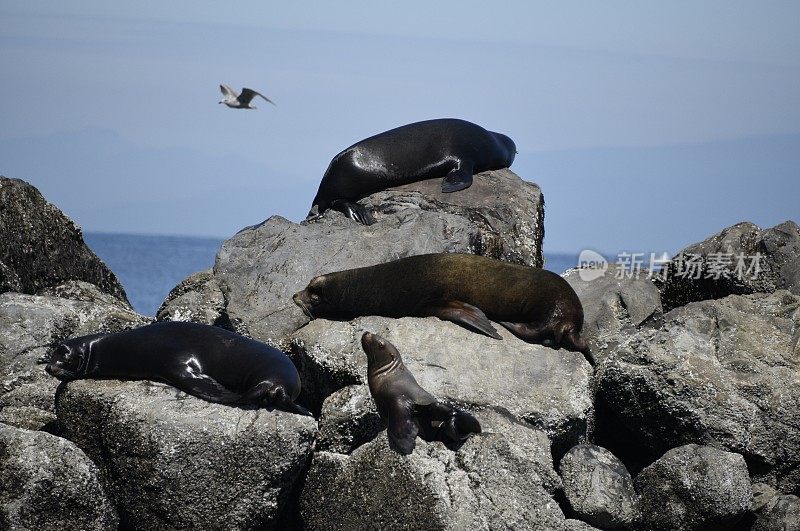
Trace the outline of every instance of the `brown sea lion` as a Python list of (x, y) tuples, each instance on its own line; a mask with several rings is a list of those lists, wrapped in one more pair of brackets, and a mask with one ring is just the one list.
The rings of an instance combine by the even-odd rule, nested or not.
[(547, 270), (495, 260), (470, 254), (443, 253), (413, 256), (377, 265), (325, 274), (313, 278), (304, 290), (295, 294), (293, 299), (311, 319), (316, 317), (349, 320), (359, 316), (376, 315), (397, 318), (408, 316), (434, 316), (457, 323), (497, 339), (503, 339), (489, 320), (497, 322), (525, 341), (548, 344), (583, 353), (590, 363), (594, 362), (587, 344), (580, 336), (583, 320), (583, 308), (574, 290), (561, 276)]
[(407, 455), (413, 451), (417, 435), (421, 433), (426, 440), (462, 441), (472, 434), (481, 432), (480, 423), (470, 414), (440, 402), (418, 384), (414, 377), (404, 364), (400, 354), (394, 345), (378, 335), (367, 332), (362, 335), (361, 343), (368, 360), (368, 381), (370, 392), (380, 415), (387, 424), (387, 430), (391, 444), (401, 453)]

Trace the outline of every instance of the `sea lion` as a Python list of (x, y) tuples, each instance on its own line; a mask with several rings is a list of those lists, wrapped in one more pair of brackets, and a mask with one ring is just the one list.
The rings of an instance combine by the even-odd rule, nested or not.
[(294, 403), (301, 390), (301, 382), (295, 366), (284, 353), (270, 346), (218, 327), (186, 322), (159, 322), (135, 329), (111, 334), (95, 334), (66, 340), (56, 347), (46, 368), (48, 373), (63, 381), (78, 379), (145, 379), (165, 382), (191, 395), (213, 402), (239, 406), (271, 406), (294, 413), (310, 415), (307, 410)]
[(471, 414), (442, 403), (420, 386), (405, 366), (399, 352), (394, 345), (378, 335), (366, 332), (361, 337), (362, 347), (368, 358), (368, 385), (380, 415), (387, 424), (387, 429), (390, 441), (399, 452), (406, 455), (413, 451), (417, 435), (421, 432), (425, 440), (440, 440), (457, 442), (466, 439), (470, 434), (482, 432), (480, 424)]
[(293, 296), (293, 300), (311, 318), (319, 317), (348, 320), (358, 316), (375, 315), (397, 318), (407, 316), (425, 317), (432, 316), (451, 321), (497, 339), (503, 339), (489, 320), (498, 322), (523, 340), (536, 343), (551, 343), (555, 346), (583, 353), (589, 362), (594, 364), (588, 345), (579, 335), (584, 321), (581, 303), (572, 287), (560, 276), (550, 271), (469, 254), (443, 253), (412, 256), (381, 264), (320, 275), (312, 279), (306, 288)]
[(350, 218), (367, 225), (374, 223), (372, 215), (356, 201), (373, 193), (395, 186), (444, 176), (442, 192), (454, 192), (469, 187), (473, 181), (473, 174), (508, 167), (512, 164), (517, 151), (514, 143), (508, 136), (487, 130), (475, 124), (459, 119), (436, 119), (405, 125), (376, 135), (356, 143), (335, 156), (324, 174), (307, 219), (314, 219), (330, 208), (341, 211)]

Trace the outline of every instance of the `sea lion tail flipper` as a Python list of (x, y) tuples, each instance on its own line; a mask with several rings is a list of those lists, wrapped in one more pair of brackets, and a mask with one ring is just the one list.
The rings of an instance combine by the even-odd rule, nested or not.
[(448, 320), (479, 331), (495, 339), (503, 339), (483, 311), (477, 307), (461, 301), (449, 300), (451, 301), (438, 301), (425, 305), (416, 313), (421, 316), (436, 316), (443, 320)]
[(448, 423), (456, 439), (466, 439), (470, 434), (477, 433), (481, 433), (481, 426), (478, 420), (474, 416), (467, 412), (460, 410), (455, 410), (455, 414), (451, 418)]
[(387, 431), (391, 445), (400, 453), (404, 455), (410, 454), (413, 450), (415, 446), (415, 441), (419, 431), (419, 425), (414, 416), (413, 409), (413, 404), (403, 399), (398, 399), (389, 404), (387, 418)]
[(331, 202), (330, 208), (341, 212), (351, 219), (365, 225), (371, 225), (375, 223), (375, 219), (367, 208), (355, 202), (339, 199), (338, 199)]
[(306, 416), (313, 416), (311, 412), (295, 403), (287, 393), (283, 386), (274, 384), (268, 381), (262, 381), (243, 394), (238, 402), (240, 405), (253, 404), (263, 404), (274, 407), (281, 410)]
[(443, 193), (450, 193), (465, 189), (472, 185), (473, 179), (472, 168), (466, 168), (463, 167), (452, 170), (443, 180), (441, 189)]
[(477, 433), (481, 433), (481, 427), (479, 422), (474, 416), (467, 412), (460, 410), (439, 402), (435, 402), (426, 406), (421, 406), (420, 409), (424, 409), (427, 417), (431, 420), (438, 420), (443, 421), (440, 429), (452, 440), (457, 441), (466, 439), (470, 434)]

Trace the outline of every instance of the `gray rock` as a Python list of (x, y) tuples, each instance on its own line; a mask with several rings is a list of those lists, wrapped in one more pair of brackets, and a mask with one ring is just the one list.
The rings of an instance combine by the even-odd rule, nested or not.
[(349, 456), (326, 452), (316, 452), (301, 498), (301, 514), (307, 529), (412, 529), (417, 530), (432, 529), (561, 529), (565, 527), (564, 515), (552, 496), (559, 485), (558, 477), (553, 470), (548, 441), (543, 433), (493, 414), (478, 417), (485, 429), (484, 433), (470, 437), (456, 453), (437, 442), (430, 443), (420, 440), (411, 456), (403, 456), (390, 449), (385, 431), (372, 441), (358, 448)]
[(129, 306), (116, 298), (101, 292), (93, 285), (81, 282), (72, 282), (62, 286), (47, 288), (46, 292), (72, 297), (64, 298), (53, 295), (25, 295), (13, 293), (0, 293), (0, 367), (4, 367), (0, 374), (0, 418), (3, 422), (27, 429), (38, 429), (54, 421), (54, 394), (59, 382), (45, 372), (43, 363), (54, 345), (67, 338), (99, 332), (115, 332), (148, 324), (150, 320), (132, 311)]
[(507, 169), (476, 176), (474, 184), (467, 190), (445, 195), (437, 191), (441, 181), (416, 183), (372, 195), (364, 200), (365, 204), (376, 209), (377, 224), (363, 226), (334, 211), (329, 211), (317, 222), (297, 224), (275, 215), (259, 225), (246, 228), (224, 243), (217, 256), (214, 272), (227, 302), (226, 311), (237, 331), (242, 324), (256, 339), (279, 338), (292, 333), (309, 320), (290, 298), (315, 275), (352, 268), (372, 265), (412, 255), (440, 252), (468, 252), (536, 266), (542, 265), (541, 245), (543, 236), (543, 198), (537, 185), (525, 182)]
[(351, 453), (357, 447), (375, 438), (379, 432), (386, 428), (380, 417), (367, 385), (350, 385), (331, 394), (323, 403), (319, 421), (319, 430), (316, 446), (317, 450), (347, 454)]
[(241, 409), (202, 401), (166, 385), (143, 381), (133, 382), (79, 380), (68, 383), (57, 398), (57, 412), (66, 436), (85, 451), (99, 467), (105, 489), (115, 502), (125, 525), (137, 529), (147, 528), (248, 529), (274, 525), (286, 507), (288, 494), (301, 473), (312, 450), (316, 424), (313, 418), (277, 411)]
[(559, 466), (565, 495), (572, 509), (580, 519), (598, 527), (608, 528), (628, 527), (633, 520), (635, 493), (631, 477), (623, 463), (610, 452), (599, 446), (585, 444), (573, 447), (561, 460)]
[(80, 449), (70, 442), (46, 433), (23, 430), (0, 423), (0, 529), (60, 530), (65, 529), (98, 530), (117, 530), (118, 518), (99, 481), (97, 468)]
[(347, 385), (366, 383), (366, 356), (361, 349), (360, 338), (364, 331), (377, 333), (395, 345), (402, 354), (405, 364), (421, 386), (441, 400), (474, 409), (500, 408), (546, 432), (552, 438), (556, 453), (563, 452), (586, 438), (593, 411), (590, 383), (592, 370), (581, 354), (525, 343), (498, 325), (502, 340), (496, 340), (470, 331), (458, 325), (432, 317), (394, 319), (373, 316), (359, 318), (348, 323), (316, 319), (293, 335), (293, 359), (300, 370), (306, 391), (314, 396), (305, 395), (306, 403), (319, 404), (326, 396)]
[(565, 526), (564, 527), (565, 531), (600, 531), (595, 527), (590, 525), (580, 520), (574, 519), (568, 519), (564, 521)]
[(639, 496), (637, 506), (639, 517), (637, 528), (649, 530), (728, 530), (749, 511), (752, 499), (752, 491), (746, 464), (741, 455), (706, 446), (690, 444), (670, 450), (655, 462), (640, 472), (633, 481)]
[(758, 511), (756, 520), (752, 527), (752, 531), (800, 531), (800, 498), (793, 495), (783, 495), (779, 494), (774, 496)]
[(647, 271), (631, 272), (612, 264), (603, 275), (595, 278), (586, 274), (586, 270), (572, 269), (566, 272), (563, 276), (575, 291), (581, 301), (584, 312), (584, 324), (581, 334), (589, 342), (596, 360), (604, 357), (606, 350), (617, 342), (619, 333), (630, 333), (647, 321), (663, 314), (659, 290), (649, 277)]
[(755, 479), (791, 493), (800, 490), (800, 384), (797, 377), (800, 360), (798, 341), (800, 326), (800, 298), (783, 290), (770, 294), (736, 295), (717, 300), (697, 302), (668, 312), (659, 328), (644, 328), (628, 337), (606, 358), (599, 363), (596, 371), (598, 426), (615, 420), (629, 439), (623, 447), (610, 446), (614, 453), (625, 460), (630, 449), (645, 448), (656, 454), (685, 443), (707, 444), (743, 454)]
[(0, 293), (10, 291), (29, 294), (33, 294), (48, 286), (54, 286), (69, 280), (81, 280), (94, 284), (102, 290), (128, 303), (124, 290), (114, 274), (105, 265), (85, 244), (80, 228), (56, 207), (45, 200), (37, 189), (24, 181), (0, 176), (0, 260)]
[[(800, 228), (794, 221), (787, 221), (772, 228), (763, 230), (749, 222), (743, 222), (729, 227), (701, 242), (692, 245), (681, 251), (672, 261), (661, 284), (662, 297), (665, 308), (670, 309), (695, 301), (720, 298), (733, 294), (746, 294), (760, 292), (773, 292), (778, 289), (787, 289), (800, 296)], [(754, 269), (748, 272), (755, 255), (760, 255), (757, 275)]]
[(183, 321), (220, 326), (231, 329), (225, 306), (225, 299), (211, 269), (190, 275), (170, 292), (156, 314), (156, 321)]

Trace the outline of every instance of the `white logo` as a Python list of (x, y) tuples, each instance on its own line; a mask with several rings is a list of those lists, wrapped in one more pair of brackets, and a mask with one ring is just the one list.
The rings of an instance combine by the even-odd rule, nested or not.
[(579, 277), (584, 281), (591, 281), (603, 276), (608, 268), (608, 262), (602, 255), (595, 251), (586, 249), (581, 252), (578, 259)]

